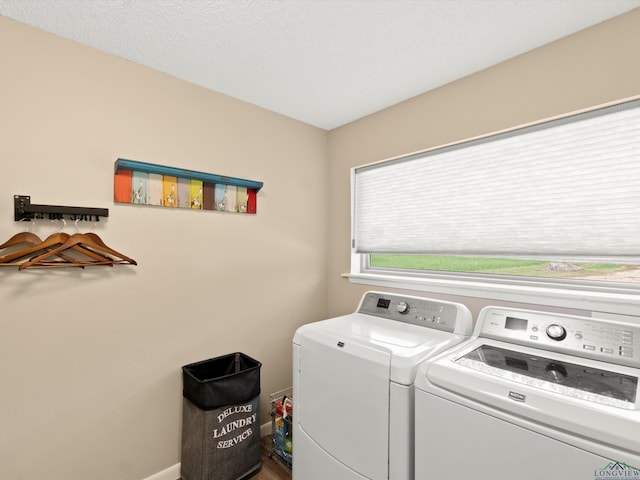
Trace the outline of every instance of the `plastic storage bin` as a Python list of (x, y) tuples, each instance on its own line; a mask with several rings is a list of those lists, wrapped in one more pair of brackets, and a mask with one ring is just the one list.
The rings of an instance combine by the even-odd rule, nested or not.
[(183, 412), (181, 476), (183, 480), (238, 480), (247, 476), (262, 466), (259, 415), (260, 373), (261, 363), (242, 353), (233, 353), (183, 366)]

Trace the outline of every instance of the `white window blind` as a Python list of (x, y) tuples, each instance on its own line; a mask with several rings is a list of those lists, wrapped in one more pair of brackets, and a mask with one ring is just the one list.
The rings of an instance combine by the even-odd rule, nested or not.
[(353, 169), (353, 220), (354, 249), (356, 253), (395, 253), (412, 254), (494, 256), (517, 258), (568, 258), (580, 260), (614, 260), (618, 262), (638, 262), (640, 255), (640, 99), (525, 128), (403, 158)]

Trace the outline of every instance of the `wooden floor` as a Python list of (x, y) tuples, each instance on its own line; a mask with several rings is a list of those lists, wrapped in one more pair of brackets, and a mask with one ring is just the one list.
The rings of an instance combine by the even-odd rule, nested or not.
[(271, 458), (270, 456), (272, 445), (271, 438), (267, 436), (262, 438), (263, 453), (262, 457), (263, 461), (261, 469), (254, 474), (246, 478), (249, 480), (291, 480), (292, 477), (291, 470), (276, 458)]
[(255, 474), (246, 480), (291, 480), (292, 477), (290, 468), (285, 467), (283, 463), (276, 458), (271, 458), (269, 454), (270, 454), (272, 446), (271, 438), (267, 436), (263, 438), (263, 461), (262, 468)]

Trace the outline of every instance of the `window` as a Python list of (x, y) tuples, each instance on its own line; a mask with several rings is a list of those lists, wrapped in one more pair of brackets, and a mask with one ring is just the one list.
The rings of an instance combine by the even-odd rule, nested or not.
[(414, 284), (427, 281), (430, 289), (439, 284), (455, 284), (458, 290), (478, 287), (482, 292), (521, 289), (521, 295), (531, 295), (535, 289), (556, 290), (563, 299), (568, 291), (610, 294), (605, 303), (621, 293), (627, 302), (640, 296), (640, 240), (640, 100), (634, 100), (416, 154), (352, 169), (352, 276), (395, 280)]

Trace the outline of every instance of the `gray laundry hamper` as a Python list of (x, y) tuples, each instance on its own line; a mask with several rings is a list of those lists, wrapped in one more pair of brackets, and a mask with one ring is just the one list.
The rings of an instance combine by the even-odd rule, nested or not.
[(259, 415), (260, 375), (261, 363), (242, 353), (234, 353), (183, 366), (183, 409), (181, 475), (183, 480), (239, 480), (253, 473), (262, 466)]

